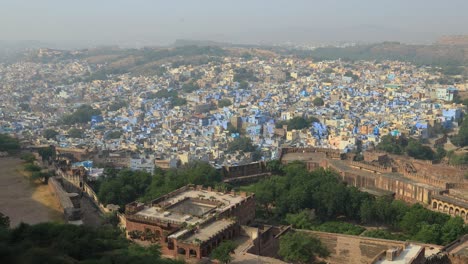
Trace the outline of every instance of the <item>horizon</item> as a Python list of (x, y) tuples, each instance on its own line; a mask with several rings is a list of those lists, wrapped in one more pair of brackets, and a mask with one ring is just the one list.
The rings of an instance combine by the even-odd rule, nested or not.
[(175, 2), (139, 0), (135, 1), (100, 1), (96, 3), (88, 0), (70, 3), (54, 0), (40, 1), (21, 0), (4, 3), (0, 11), (0, 41), (15, 42), (36, 41), (54, 46), (71, 48), (105, 46), (133, 47), (137, 48), (147, 46), (168, 46), (178, 39), (209, 41), (238, 44), (324, 44), (348, 42), (361, 43), (371, 43), (387, 41), (395, 41), (410, 44), (431, 44), (444, 35), (467, 35), (468, 30), (464, 25), (468, 24), (468, 17), (463, 13), (468, 7), (468, 2), (459, 0), (451, 0), (450, 4), (432, 0), (428, 1), (416, 0), (409, 3), (403, 0), (374, 2), (370, 0), (338, 1), (319, 2), (299, 0), (292, 3), (282, 0), (267, 1), (261, 0), (251, 2), (243, 0), (234, 2), (223, 2), (207, 0), (202, 3), (184, 0)]

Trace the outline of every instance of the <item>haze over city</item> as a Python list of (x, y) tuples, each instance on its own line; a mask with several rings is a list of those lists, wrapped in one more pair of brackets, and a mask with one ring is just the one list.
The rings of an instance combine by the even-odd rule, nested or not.
[(468, 0), (340, 0), (235, 0), (84, 0), (80, 1), (50, 0), (0, 0), (0, 263), (17, 264), (59, 263), (170, 264), (314, 264), (451, 264), (468, 263), (468, 26)]
[(422, 0), (409, 1), (401, 0), (387, 1), (360, 0), (344, 1), (287, 1), (283, 0), (233, 1), (217, 1), (213, 0), (199, 1), (159, 1), (139, 0), (133, 1), (111, 0), (95, 1), (88, 0), (78, 1), (47, 0), (43, 1), (21, 0), (10, 1), (3, 0), (0, 6), (0, 40), (8, 41), (33, 40), (65, 47), (81, 47), (97, 45), (117, 45), (135, 47), (150, 45), (167, 45), (178, 39), (190, 39), (253, 44), (263, 43), (274, 44), (289, 42), (300, 43), (323, 43), (341, 41), (372, 42), (389, 41), (400, 41), (408, 43), (431, 43), (441, 35), (458, 35), (468, 33), (468, 17), (465, 12), (468, 8), (468, 1), (458, 0), (441, 1), (433, 0), (426, 1)]

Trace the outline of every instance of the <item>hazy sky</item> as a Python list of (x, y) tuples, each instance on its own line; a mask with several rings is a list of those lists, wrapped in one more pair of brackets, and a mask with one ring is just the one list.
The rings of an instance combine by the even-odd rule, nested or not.
[(349, 40), (375, 41), (392, 40), (407, 42), (431, 42), (439, 36), (449, 34), (468, 34), (468, 0), (283, 0), (116, 0), (0, 0), (0, 40), (38, 40), (51, 43), (87, 45), (108, 44), (131, 45), (168, 44), (179, 38), (224, 41), (243, 43), (257, 43), (264, 42), (283, 43), (288, 41), (304, 43)]

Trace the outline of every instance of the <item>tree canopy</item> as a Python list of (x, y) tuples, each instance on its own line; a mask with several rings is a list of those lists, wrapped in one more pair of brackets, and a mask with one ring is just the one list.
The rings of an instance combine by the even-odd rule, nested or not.
[(210, 165), (204, 162), (192, 162), (177, 169), (172, 169), (165, 171), (157, 168), (153, 176), (149, 173), (141, 171), (133, 171), (129, 170), (111, 171), (107, 177), (100, 180), (96, 183), (97, 194), (101, 202), (105, 204), (116, 204), (124, 208), (125, 204), (134, 201), (138, 199), (147, 201), (159, 197), (185, 185), (190, 184), (204, 185), (214, 186), (222, 180), (221, 174)]
[(64, 264), (81, 263), (85, 264), (98, 263), (107, 263), (124, 264), (124, 263), (147, 264), (180, 263), (175, 261), (167, 259), (162, 259), (160, 251), (158, 247), (154, 246), (146, 248), (137, 245), (126, 239), (122, 232), (115, 228), (107, 227), (93, 228), (86, 226), (82, 226), (48, 223), (33, 225), (28, 225), (23, 223), (14, 229), (0, 228), (0, 263), (21, 264), (37, 263)]
[(456, 145), (461, 147), (468, 146), (468, 118), (465, 118), (461, 124), (459, 130), (458, 134), (451, 139), (452, 143), (453, 143)]
[(233, 241), (227, 240), (222, 242), (212, 251), (212, 252), (210, 256), (212, 258), (220, 261), (220, 262), (225, 264), (231, 262), (233, 258), (231, 255), (236, 247), (236, 245)]
[[(336, 172), (322, 169), (322, 168), (309, 172), (302, 162), (294, 162), (275, 170), (281, 175), (269, 177), (253, 185), (248, 189), (256, 194), (257, 214), (259, 221), (264, 221), (268, 223), (286, 223), (298, 228), (353, 234), (357, 234), (363, 231), (359, 227), (344, 223), (330, 221), (344, 220), (369, 224), (376, 224), (389, 226), (392, 230), (406, 234), (403, 238), (439, 244), (448, 244), (450, 239), (466, 234), (468, 230), (464, 224), (458, 220), (449, 222), (450, 216), (440, 213), (431, 211), (418, 204), (410, 206), (400, 201), (393, 200), (387, 197), (375, 198), (368, 194), (361, 192), (354, 187), (347, 186), (339, 180)], [(439, 231), (435, 236), (428, 236), (429, 230), (442, 230), (447, 224), (455, 232), (449, 237), (443, 237), (444, 233)], [(275, 168), (274, 163), (268, 168)]]
[(186, 93), (190, 93), (196, 91), (200, 89), (199, 85), (196, 82), (192, 81), (187, 83), (186, 83), (182, 85), (182, 91)]
[(248, 137), (239, 137), (235, 139), (229, 143), (227, 151), (231, 153), (237, 151), (248, 152), (252, 152), (256, 150), (256, 148), (253, 144), (251, 139)]
[(108, 106), (109, 111), (115, 111), (120, 110), (120, 109), (128, 106), (128, 102), (121, 100), (119, 101), (114, 102)]
[(231, 101), (228, 99), (222, 99), (218, 101), (218, 106), (219, 108), (226, 107), (232, 105)]
[(84, 136), (84, 131), (80, 129), (74, 128), (73, 128), (68, 131), (68, 136), (71, 138), (83, 138)]
[(313, 263), (316, 261), (317, 257), (324, 258), (328, 257), (330, 254), (326, 247), (323, 245), (319, 239), (311, 235), (303, 233), (297, 232), (290, 232), (280, 237), (280, 242), (278, 254), (286, 261), (294, 263)]
[(59, 134), (56, 130), (52, 129), (47, 129), (43, 131), (43, 135), (46, 139), (50, 139), (54, 138)]
[(18, 140), (6, 134), (0, 134), (0, 151), (15, 152), (19, 150), (20, 149), (20, 145)]
[(236, 82), (240, 82), (239, 83), (243, 81), (248, 82), (254, 82), (258, 81), (258, 79), (255, 75), (253, 71), (245, 68), (239, 68), (234, 70), (234, 76), (233, 80)]
[(287, 125), (287, 129), (290, 131), (291, 130), (299, 130), (310, 127), (313, 122), (319, 122), (318, 118), (312, 117), (307, 118), (301, 117), (293, 117), (292, 119), (280, 121), (275, 124), (276, 128), (281, 128), (284, 126), (282, 125)]
[(109, 132), (106, 136), (107, 139), (119, 139), (122, 135), (122, 131), (116, 130), (118, 131), (113, 131)]
[(321, 97), (317, 97), (313, 100), (313, 104), (316, 106), (322, 106), (324, 105), (324, 101)]
[(429, 147), (424, 145), (418, 141), (412, 138), (407, 138), (404, 136), (395, 137), (390, 135), (385, 135), (381, 137), (381, 142), (377, 145), (377, 149), (385, 151), (394, 154), (400, 155), (405, 153), (409, 156), (417, 159), (428, 160), (433, 160), (438, 157), (434, 151)]
[(62, 119), (62, 123), (67, 125), (71, 125), (79, 123), (86, 123), (91, 121), (92, 116), (99, 115), (101, 114), (101, 111), (93, 108), (89, 105), (83, 104), (85, 105), (82, 105), (71, 114), (67, 115), (65, 115)]

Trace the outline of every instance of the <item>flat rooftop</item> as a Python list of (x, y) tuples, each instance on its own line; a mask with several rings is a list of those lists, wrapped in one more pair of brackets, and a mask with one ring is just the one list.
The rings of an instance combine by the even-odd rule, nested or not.
[(450, 195), (455, 196), (455, 197), (463, 199), (468, 201), (468, 189), (463, 189), (458, 188), (454, 189), (450, 189), (449, 191)]
[(185, 222), (188, 224), (197, 224), (219, 212), (225, 211), (231, 207), (235, 206), (247, 198), (245, 197), (228, 193), (222, 193), (214, 191), (202, 190), (198, 190), (190, 188), (180, 193), (166, 199), (152, 206), (145, 205), (143, 209), (135, 214), (144, 217), (155, 218), (162, 221), (181, 223)]
[(310, 153), (306, 152), (305, 153), (301, 152), (298, 152), (294, 153), (288, 153), (284, 154), (281, 158), (282, 161), (290, 162), (291, 161), (310, 161), (319, 162), (323, 159), (326, 158), (326, 154), (321, 152), (314, 152)]
[(211, 223), (201, 228), (195, 233), (183, 240), (186, 244), (187, 243), (191, 244), (196, 242), (197, 240), (201, 242), (208, 241), (211, 237), (215, 235), (219, 232), (226, 229), (232, 225), (235, 224), (235, 221), (227, 219), (221, 219), (223, 220), (218, 220)]

